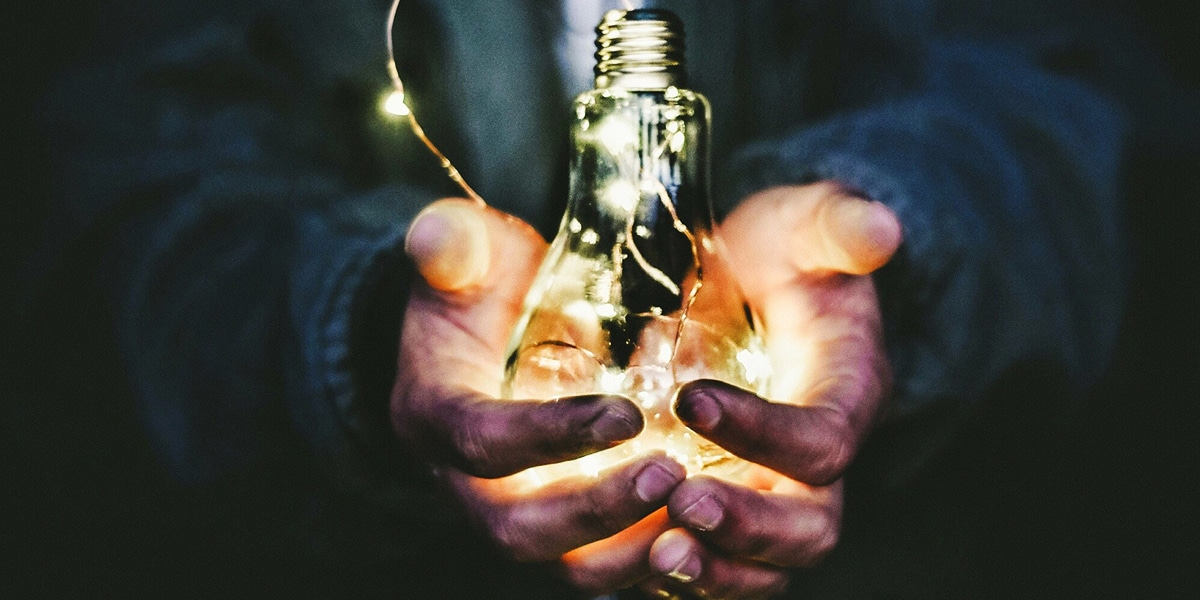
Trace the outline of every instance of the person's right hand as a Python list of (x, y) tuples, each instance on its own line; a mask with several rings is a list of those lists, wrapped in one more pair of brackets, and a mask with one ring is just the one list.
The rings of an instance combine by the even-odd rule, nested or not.
[(644, 425), (640, 410), (622, 397), (591, 396), (545, 401), (498, 400), (508, 338), (521, 311), (523, 300), (546, 250), (546, 244), (532, 228), (517, 219), (464, 199), (435, 202), (413, 221), (405, 248), (424, 278), (413, 286), (400, 338), (398, 373), (391, 399), (391, 423), (396, 434), (414, 452), (428, 460), (480, 529), (514, 559), (522, 562), (559, 561), (568, 580), (589, 592), (602, 593), (630, 586), (651, 575), (646, 557), (655, 538), (668, 528), (664, 502), (686, 475), (684, 468), (661, 453), (646, 454), (593, 477), (572, 478), (532, 490), (508, 476), (533, 466), (580, 457), (634, 437)]

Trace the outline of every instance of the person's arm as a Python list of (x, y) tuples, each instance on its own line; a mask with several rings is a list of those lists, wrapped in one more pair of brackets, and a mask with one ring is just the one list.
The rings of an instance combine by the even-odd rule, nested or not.
[[(889, 423), (945, 423), (936, 432), (925, 429), (905, 452), (893, 452), (890, 483), (900, 485), (932, 454), (1000, 377), (1021, 364), (1039, 364), (1063, 372), (1077, 392), (1100, 376), (1115, 340), (1124, 295), (1126, 260), (1118, 197), (1126, 115), (1107, 88), (1120, 74), (1113, 60), (1128, 39), (1121, 32), (1084, 19), (1061, 19), (1062, 15), (976, 14), (973, 8), (951, 7), (917, 20), (896, 19), (925, 35), (906, 31), (903, 39), (875, 39), (876, 52), (845, 52), (858, 58), (855, 69), (837, 73), (839, 89), (822, 93), (840, 98), (843, 108), (814, 123), (745, 149), (731, 167), (739, 184), (729, 198), (738, 199), (770, 187), (827, 180), (889, 206), (902, 221), (904, 242), (893, 261), (876, 275), (895, 385)], [(879, 18), (870, 27), (881, 38), (888, 36)], [(879, 74), (869, 82), (855, 79), (859, 71)]]
[[(142, 422), (161, 461), (189, 496), (213, 500), (200, 518), (255, 523), (253, 533), (222, 532), (215, 539), (234, 539), (267, 560), (283, 555), (330, 564), (359, 563), (420, 580), (414, 585), (450, 597), (487, 593), (516, 597), (546, 584), (536, 568), (519, 568), (510, 559), (542, 564), (581, 544), (610, 536), (662, 507), (684, 469), (664, 456), (652, 456), (576, 487), (515, 497), (450, 485), (470, 474), (496, 478), (532, 464), (593, 452), (638, 433), (641, 415), (628, 399), (590, 397), (550, 404), (471, 401), (472, 369), (477, 335), (455, 329), (462, 321), (494, 330), (507, 324), (490, 313), (472, 322), (470, 301), (497, 295), (489, 290), (445, 294), (412, 277), (404, 251), (406, 227), (434, 194), (391, 172), (371, 173), (371, 163), (382, 160), (364, 134), (395, 135), (377, 111), (387, 84), (381, 54), (360, 39), (339, 40), (337, 22), (383, 15), (330, 14), (331, 21), (290, 29), (312, 13), (260, 6), (244, 11), (223, 7), (186, 28), (190, 34), (132, 49), (123, 60), (64, 79), (55, 115), (63, 187), (57, 195), (104, 255), (102, 279), (112, 304), (121, 357)], [(467, 241), (494, 240), (495, 256), (514, 257), (525, 247), (535, 261), (545, 244), (529, 227), (494, 218), (495, 233)], [(509, 294), (534, 268), (511, 259), (492, 264)], [(388, 411), (388, 392), (398, 375), (395, 395), (406, 399), (409, 412)], [(434, 160), (413, 144), (414, 156), (435, 168), (431, 181), (443, 181)], [(608, 592), (618, 583), (607, 579), (585, 587)], [(211, 547), (238, 560), (240, 547)], [(379, 59), (362, 77), (364, 55)], [(420, 253), (420, 228), (408, 248)], [(406, 319), (399, 361), (396, 337)], [(456, 302), (465, 314), (447, 322)]]
[[(56, 224), (64, 269), (94, 262), (99, 270), (77, 275), (100, 282), (109, 320), (95, 327), (113, 332), (142, 431), (186, 504), (197, 509), (168, 517), (181, 533), (199, 534), (196, 549), (232, 560), (276, 560), (283, 554), (331, 564), (438, 564), (487, 556), (437, 494), (426, 468), (400, 449), (388, 424), (387, 398), (395, 370), (396, 340), (410, 278), (402, 250), (404, 228), (420, 208), (441, 194), (436, 163), (377, 108), (387, 88), (381, 36), (353, 37), (346, 21), (383, 19), (371, 6), (356, 15), (346, 2), (321, 22), (306, 8), (255, 3), (239, 8), (216, 3), (207, 7), (144, 7), (150, 38), (122, 41), (119, 55), (89, 59), (60, 79), (46, 114), (54, 162)], [(69, 255), (96, 254), (96, 260), (70, 261)], [(229, 530), (203, 526), (207, 522), (230, 523)]]
[[(742, 284), (764, 318), (776, 370), (773, 384), (797, 376), (799, 384), (772, 390), (772, 403), (728, 386), (695, 385), (681, 393), (677, 411), (691, 428), (743, 457), (770, 468), (769, 476), (735, 485), (703, 476), (683, 482), (669, 500), (670, 514), (681, 526), (656, 540), (650, 562), (662, 578), (648, 586), (742, 598), (783, 588), (789, 568), (806, 566), (828, 553), (840, 538), (841, 479), (873, 432), (887, 430), (869, 470), (856, 473), (861, 488), (893, 493), (906, 489), (978, 408), (991, 388), (1012, 370), (1035, 363), (1065, 375), (1077, 393), (1103, 371), (1114, 340), (1123, 296), (1124, 247), (1118, 212), (1118, 179), (1125, 122), (1119, 105), (1080, 75), (1054, 70), (1063, 53), (1087, 64), (1096, 45), (1071, 45), (1072, 36), (1046, 28), (1045, 39), (981, 35), (908, 40), (922, 46), (889, 54), (886, 42), (858, 55), (860, 69), (837, 73), (846, 80), (838, 108), (819, 121), (746, 149), (732, 167), (739, 184), (728, 197), (740, 203), (723, 226), (735, 259), (741, 253)], [(847, 269), (827, 257), (877, 256), (869, 245), (844, 237), (867, 213), (825, 229), (821, 210), (806, 220), (807, 206), (834, 206), (843, 195), (878, 201), (900, 218), (903, 242), (893, 260), (868, 279), (871, 269)], [(770, 338), (782, 332), (806, 343), (785, 362)], [(886, 342), (888, 366), (877, 367)], [(771, 291), (771, 272), (781, 284)]]
[[(356, 117), (365, 106), (335, 106), (337, 86), (360, 83), (305, 73), (348, 57), (321, 59), (301, 36), (288, 36), (288, 11), (267, 5), (237, 11), (217, 5), (211, 11), (151, 12), (184, 33), (125, 45), (118, 58), (85, 63), (58, 82), (50, 119), (57, 182), (54, 195), (65, 236), (82, 240), (104, 255), (102, 280), (112, 305), (121, 351), (151, 432), (168, 467), (182, 480), (206, 482), (264, 459), (279, 439), (264, 443), (261, 428), (286, 417), (309, 445), (330, 460), (350, 452), (344, 433), (361, 425), (346, 407), (354, 385), (349, 368), (351, 318), (384, 272), (398, 277), (401, 236), (408, 219), (436, 195), (416, 184), (359, 182), (346, 164), (354, 152), (340, 148), (354, 132), (333, 120)], [(295, 405), (273, 405), (285, 396)]]

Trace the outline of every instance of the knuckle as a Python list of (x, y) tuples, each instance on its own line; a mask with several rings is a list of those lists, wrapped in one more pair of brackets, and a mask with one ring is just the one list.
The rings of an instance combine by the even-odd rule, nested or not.
[(543, 559), (536, 552), (537, 544), (533, 544), (527, 528), (516, 519), (511, 511), (504, 511), (497, 516), (489, 520), (487, 524), (487, 532), (492, 541), (500, 550), (517, 562), (533, 562)]
[(770, 525), (757, 523), (752, 525), (746, 536), (732, 544), (734, 553), (740, 556), (757, 557), (767, 557), (775, 554), (777, 533), (770, 529)]
[(849, 465), (851, 453), (850, 443), (842, 437), (828, 442), (826, 446), (817, 456), (814, 461), (812, 472), (813, 483), (817, 485), (828, 485), (839, 479)]
[(601, 488), (588, 492), (585, 496), (585, 502), (584, 509), (578, 514), (577, 518), (584, 530), (599, 534), (605, 535), (618, 532), (625, 527), (625, 510), (632, 504), (621, 502), (612, 502), (609, 494)]
[(495, 470), (495, 455), (490, 449), (479, 427), (473, 423), (469, 422), (455, 429), (452, 434), (453, 443), (461, 461), (468, 471), (476, 475), (484, 477), (493, 475)]
[(810, 461), (809, 482), (815, 485), (828, 485), (839, 479), (849, 465), (854, 453), (854, 446), (852, 442), (851, 427), (843, 413), (831, 410), (824, 413), (824, 421), (820, 429), (823, 433), (822, 438), (816, 445)]
[(495, 478), (512, 474), (505, 456), (510, 456), (512, 452), (506, 452), (505, 444), (501, 442), (503, 438), (497, 434), (505, 427), (503, 420), (487, 410), (485, 401), (475, 399), (449, 404), (447, 409), (451, 414), (441, 420), (443, 431), (446, 431), (452, 448), (453, 458), (460, 468), (472, 475), (484, 478)]
[(814, 566), (822, 561), (834, 550), (840, 539), (840, 521), (831, 515), (825, 514), (815, 520), (811, 540), (807, 545), (807, 551), (801, 566), (806, 567)]

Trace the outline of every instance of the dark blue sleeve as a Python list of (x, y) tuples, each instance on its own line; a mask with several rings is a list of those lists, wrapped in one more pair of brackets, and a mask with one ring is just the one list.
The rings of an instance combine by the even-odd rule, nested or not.
[(54, 150), (57, 208), (62, 238), (83, 239), (101, 256), (99, 276), (113, 318), (111, 326), (142, 425), (160, 461), (180, 485), (197, 489), (266, 476), (304, 472), (313, 498), (293, 500), (319, 504), (339, 494), (396, 503), (400, 460), (385, 419), (406, 277), (400, 239), (413, 214), (437, 195), (400, 171), (407, 156), (388, 163), (406, 143), (399, 125), (385, 121), (376, 104), (387, 91), (381, 35), (367, 38), (355, 21), (383, 19), (371, 5), (359, 11), (347, 3), (293, 9), (267, 2), (239, 8), (218, 3), (205, 9), (190, 7), (180, 15), (148, 7), (143, 18), (170, 20), (159, 35), (121, 44), (115, 55), (82, 66), (59, 81), (47, 120)]

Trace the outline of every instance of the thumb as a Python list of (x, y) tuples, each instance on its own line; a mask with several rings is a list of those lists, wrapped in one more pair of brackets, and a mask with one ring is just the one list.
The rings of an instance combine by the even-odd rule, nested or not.
[(747, 254), (742, 262), (749, 265), (777, 263), (782, 251), (788, 258), (788, 269), (806, 273), (841, 273), (859, 275), (870, 273), (885, 264), (897, 250), (902, 238), (901, 226), (895, 214), (885, 205), (852, 195), (833, 183), (823, 182), (809, 185), (770, 188), (747, 198), (721, 225), (721, 235), (741, 254)]
[(813, 208), (814, 219), (811, 243), (812, 260), (816, 266), (848, 274), (863, 275), (870, 273), (886, 264), (897, 250), (901, 240), (901, 226), (895, 214), (886, 205), (836, 191), (822, 196)]
[(405, 242), (405, 251), (413, 260), (417, 269), (431, 287), (441, 291), (458, 291), (480, 283), (486, 277), (491, 261), (491, 242), (483, 209), (478, 204), (462, 199), (444, 199), (433, 203), (421, 211), (410, 225)]
[[(419, 214), (410, 226), (404, 247), (428, 285), (414, 287), (404, 318), (402, 348), (415, 350), (405, 359), (413, 363), (430, 363), (424, 370), (430, 373), (441, 372), (445, 364), (475, 365), (490, 374), (496, 363), (502, 364), (507, 339), (522, 308), (524, 298), (547, 249), (546, 243), (534, 229), (522, 221), (505, 213), (466, 199), (444, 199), (433, 203)], [(490, 376), (477, 384), (476, 389), (491, 390)]]

